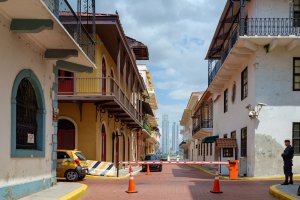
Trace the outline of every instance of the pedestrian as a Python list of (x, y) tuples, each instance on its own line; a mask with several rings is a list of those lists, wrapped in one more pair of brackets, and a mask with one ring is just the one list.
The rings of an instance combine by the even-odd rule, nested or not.
[[(284, 185), (293, 184), (293, 174), (292, 172), (293, 160), (292, 160), (294, 156), (294, 148), (291, 146), (290, 141), (291, 140), (285, 140), (285, 145), (286, 147), (284, 151), (281, 156), (282, 156), (284, 163), (284, 165), (283, 170), (284, 168), (285, 181), (280, 185)], [(288, 181), (289, 179), (290, 176), (290, 181)]]

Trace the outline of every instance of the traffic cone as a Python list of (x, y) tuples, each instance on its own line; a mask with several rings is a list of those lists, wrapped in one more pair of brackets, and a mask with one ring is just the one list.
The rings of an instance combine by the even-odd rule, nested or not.
[(125, 192), (130, 193), (137, 193), (136, 189), (135, 188), (134, 179), (132, 167), (130, 165), (129, 173), (130, 171), (129, 181), (129, 183), (128, 190)]
[(147, 170), (146, 175), (151, 175), (150, 172), (150, 167), (148, 163), (147, 166)]
[(209, 192), (214, 193), (223, 193), (220, 189), (219, 177), (219, 173), (217, 172), (220, 170), (216, 169), (216, 175), (215, 173), (214, 183), (212, 191)]

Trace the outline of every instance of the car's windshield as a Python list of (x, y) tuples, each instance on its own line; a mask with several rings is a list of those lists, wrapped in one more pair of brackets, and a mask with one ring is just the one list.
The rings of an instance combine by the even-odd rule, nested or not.
[(158, 160), (158, 157), (155, 155), (149, 155), (145, 156), (145, 158), (146, 162), (148, 160)]
[(78, 152), (75, 153), (75, 154), (78, 158), (80, 161), (86, 161), (86, 159), (83, 155), (82, 153)]

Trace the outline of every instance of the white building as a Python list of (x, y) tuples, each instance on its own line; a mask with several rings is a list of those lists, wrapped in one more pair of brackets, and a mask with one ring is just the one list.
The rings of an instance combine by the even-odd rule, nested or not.
[(56, 183), (56, 156), (57, 140), (56, 133), (58, 112), (57, 101), (57, 77), (58, 69), (66, 69), (74, 71), (93, 71), (94, 64), (87, 56), (58, 20), (49, 10), (43, 1), (30, 0), (26, 1), (11, 0), (7, 1), (0, 1), (0, 27), (1, 43), (0, 48), (2, 71), (0, 75), (0, 84), (1, 98), (0, 111), (1, 115), (0, 120), (1, 131), (0, 138), (0, 145), (1, 149), (0, 154), (1, 165), (0, 176), (0, 199), (16, 199), (47, 188)]
[(183, 150), (184, 154), (184, 159), (188, 160), (193, 161), (197, 160), (197, 154), (196, 143), (195, 138), (194, 140), (192, 136), (193, 130), (193, 120), (192, 118), (194, 109), (197, 103), (200, 99), (203, 94), (203, 92), (193, 92), (191, 95), (186, 108), (184, 111), (180, 121), (180, 124), (183, 128), (180, 133), (182, 134), (183, 141), (180, 143), (179, 147)]
[[(208, 91), (212, 93), (213, 104), (213, 135), (222, 138), (231, 136), (236, 138), (238, 146), (237, 151), (237, 158), (240, 162), (240, 175), (255, 176), (269, 176), (283, 174), (282, 169), (283, 164), (281, 154), (284, 148), (284, 139), (291, 139), (295, 148), (294, 167), (294, 173), (300, 173), (300, 92), (300, 27), (300, 1), (274, 0), (230, 1), (228, 0), (221, 17), (206, 57), (209, 62), (209, 82)], [(227, 149), (221, 155), (221, 160), (234, 159), (234, 149)]]

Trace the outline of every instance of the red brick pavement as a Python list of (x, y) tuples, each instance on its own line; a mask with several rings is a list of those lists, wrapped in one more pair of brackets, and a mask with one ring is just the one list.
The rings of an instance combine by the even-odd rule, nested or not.
[(268, 192), (269, 186), (278, 183), (278, 181), (221, 181), (221, 189), (224, 194), (214, 194), (210, 193), (213, 183), (213, 177), (202, 172), (196, 170), (187, 166), (165, 165), (163, 168), (163, 172), (152, 172), (150, 176), (146, 176), (145, 173), (141, 173), (135, 177), (135, 183), (138, 194), (127, 194), (126, 192), (128, 185), (128, 179), (116, 180), (111, 180), (89, 179), (82, 182), (88, 185), (89, 189), (88, 193), (81, 199), (86, 200), (98, 200), (102, 199), (107, 200), (128, 200), (126, 199), (135, 200), (179, 200), (199, 199), (212, 200), (216, 199), (221, 200), (263, 200), (274, 199)]

